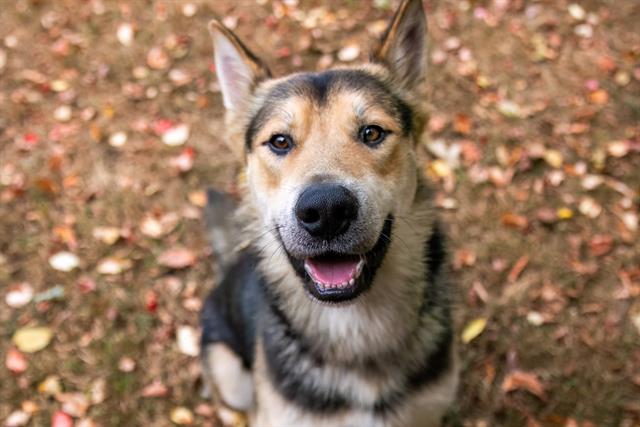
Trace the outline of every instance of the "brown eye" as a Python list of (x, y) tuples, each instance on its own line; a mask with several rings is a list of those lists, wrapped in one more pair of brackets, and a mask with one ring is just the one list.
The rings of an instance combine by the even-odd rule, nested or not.
[(269, 147), (275, 154), (279, 155), (283, 155), (290, 151), (293, 147), (293, 142), (290, 136), (281, 134), (276, 134), (271, 137), (267, 143)]
[(388, 133), (379, 126), (375, 125), (369, 125), (362, 128), (360, 132), (360, 138), (362, 142), (369, 146), (375, 146), (381, 143), (385, 138)]

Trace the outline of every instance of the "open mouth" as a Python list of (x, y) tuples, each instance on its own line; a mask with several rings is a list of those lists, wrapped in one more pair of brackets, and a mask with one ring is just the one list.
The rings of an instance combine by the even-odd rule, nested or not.
[(302, 280), (308, 293), (317, 300), (324, 302), (336, 303), (349, 301), (354, 299), (371, 287), (377, 269), (381, 265), (391, 240), (391, 234), (393, 222), (393, 218), (390, 214), (385, 221), (377, 242), (371, 250), (362, 254), (353, 254), (333, 252), (301, 259), (293, 257), (287, 252), (290, 261), (295, 271)]
[(326, 292), (332, 290), (343, 290), (351, 286), (355, 286), (355, 282), (361, 275), (364, 265), (364, 259), (358, 255), (330, 255), (326, 256), (307, 258), (304, 262), (305, 270), (315, 284), (321, 291)]

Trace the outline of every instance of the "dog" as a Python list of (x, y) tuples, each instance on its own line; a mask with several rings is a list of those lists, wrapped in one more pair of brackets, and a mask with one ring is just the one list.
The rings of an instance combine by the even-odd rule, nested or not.
[(453, 287), (448, 281), (445, 237), (431, 201), (432, 196), (415, 155), (425, 121), (417, 89), (423, 80), (427, 61), (427, 23), (421, 0), (402, 1), (380, 42), (373, 48), (370, 60), (364, 64), (276, 77), (232, 32), (215, 19), (208, 25), (213, 40), (215, 65), (226, 113), (227, 142), (243, 163), (242, 196), (238, 202), (215, 190), (209, 190), (205, 217), (219, 281), (205, 302), (201, 316), (203, 376), (224, 405), (247, 413), (249, 425), (261, 427), (310, 426), (437, 426), (454, 400), (458, 379), (452, 312)]

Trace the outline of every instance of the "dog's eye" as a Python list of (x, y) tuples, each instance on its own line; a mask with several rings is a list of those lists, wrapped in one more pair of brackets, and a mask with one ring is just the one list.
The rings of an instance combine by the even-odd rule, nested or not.
[(269, 147), (275, 154), (279, 155), (283, 155), (290, 151), (293, 147), (293, 142), (290, 136), (281, 134), (276, 134), (271, 137), (267, 143)]
[(388, 132), (387, 132), (379, 126), (375, 125), (368, 125), (361, 128), (360, 133), (360, 137), (361, 141), (367, 145), (371, 146), (375, 146), (381, 143), (386, 137)]

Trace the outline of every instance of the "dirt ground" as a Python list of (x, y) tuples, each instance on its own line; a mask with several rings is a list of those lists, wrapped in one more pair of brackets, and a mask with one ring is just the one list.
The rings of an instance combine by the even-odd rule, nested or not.
[[(208, 185), (233, 191), (237, 168), (222, 140), (222, 110), (206, 24), (215, 13), (279, 73), (316, 68), (366, 58), (368, 45), (382, 30), (398, 1), (241, 1), (221, 0), (185, 2), (0, 0), (0, 309), (0, 422), (16, 425), (107, 426), (219, 425), (239, 422), (201, 397), (200, 370), (194, 348), (201, 302), (214, 282), (201, 220), (204, 190)], [(428, 0), (431, 63), (424, 99), (431, 116), (420, 152), (449, 232), (453, 274), (459, 290), (458, 307), (462, 385), (448, 426), (640, 426), (640, 246), (637, 242), (640, 180), (640, 7), (638, 1)]]

